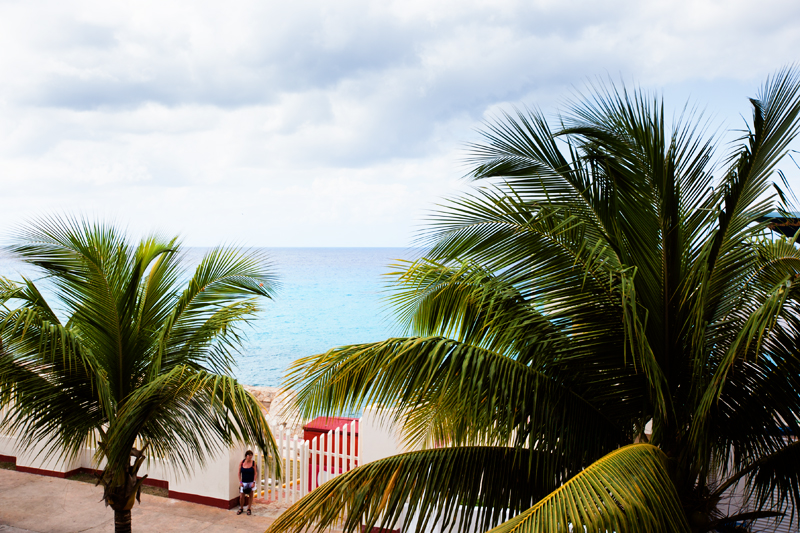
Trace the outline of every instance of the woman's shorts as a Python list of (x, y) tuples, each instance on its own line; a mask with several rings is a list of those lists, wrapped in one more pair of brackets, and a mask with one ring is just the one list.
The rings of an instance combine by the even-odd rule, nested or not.
[(255, 483), (256, 482), (252, 482), (250, 483), (242, 483), (240, 486), (240, 493), (245, 494), (249, 494), (253, 490)]

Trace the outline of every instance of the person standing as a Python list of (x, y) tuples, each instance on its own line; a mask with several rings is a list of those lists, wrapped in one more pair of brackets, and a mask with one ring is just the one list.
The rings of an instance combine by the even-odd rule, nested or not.
[(244, 500), (248, 497), (248, 503), (247, 514), (251, 515), (252, 502), (254, 497), (253, 492), (255, 484), (255, 479), (258, 474), (257, 466), (253, 459), (253, 452), (247, 449), (244, 460), (240, 464), (238, 475), (240, 484), (239, 490), (240, 494), (240, 508), (236, 514), (242, 514), (244, 510)]

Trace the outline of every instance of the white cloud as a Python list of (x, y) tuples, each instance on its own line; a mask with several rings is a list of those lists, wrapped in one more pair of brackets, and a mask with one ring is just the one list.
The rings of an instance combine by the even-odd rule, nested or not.
[(23, 218), (62, 210), (112, 215), (140, 231), (155, 227), (185, 236), (189, 244), (205, 245), (225, 241), (274, 246), (401, 245), (408, 244), (426, 209), (463, 186), (463, 143), (474, 139), (481, 120), (515, 103), (553, 107), (589, 77), (611, 75), (694, 98), (731, 124), (746, 107), (747, 90), (780, 67), (794, 61), (800, 45), (800, 3), (770, 0), (754, 5), (744, 1), (614, 2), (496, 1), (386, 2), (302, 0), (290, 3), (242, 1), (224, 2), (0, 2), (0, 181), (5, 201), (0, 216), (0, 231)]

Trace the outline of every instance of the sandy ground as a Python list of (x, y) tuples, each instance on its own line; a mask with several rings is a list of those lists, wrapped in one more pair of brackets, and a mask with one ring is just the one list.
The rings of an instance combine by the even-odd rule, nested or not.
[(302, 436), (302, 425), (298, 417), (285, 407), (291, 404), (291, 397), (294, 391), (285, 391), (275, 387), (260, 387), (244, 385), (244, 388), (256, 397), (263, 406), (271, 424), (277, 422), (281, 425), (290, 429), (293, 436)]
[(243, 385), (245, 389), (252, 394), (261, 402), (264, 407), (265, 411), (270, 412), (273, 403), (281, 391), (282, 390), (276, 387), (259, 387), (247, 385)]

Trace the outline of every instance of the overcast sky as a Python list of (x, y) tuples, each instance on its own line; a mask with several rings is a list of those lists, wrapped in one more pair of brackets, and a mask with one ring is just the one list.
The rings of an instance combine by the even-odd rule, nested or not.
[[(548, 1), (369, 1), (331, 0), (179, 2), (167, 1), (0, 1), (0, 232), (23, 219), (51, 213), (66, 212), (112, 217), (137, 232), (153, 229), (183, 236), (189, 246), (232, 242), (253, 246), (406, 246), (436, 202), (464, 188), (464, 143), (475, 139), (481, 122), (514, 105), (538, 106), (550, 111), (590, 78), (609, 75), (662, 91), (673, 103), (692, 98), (720, 123), (738, 129), (751, 97), (768, 74), (800, 58), (800, 2), (794, 0)], [(782, 165), (794, 179), (797, 169)]]

